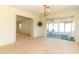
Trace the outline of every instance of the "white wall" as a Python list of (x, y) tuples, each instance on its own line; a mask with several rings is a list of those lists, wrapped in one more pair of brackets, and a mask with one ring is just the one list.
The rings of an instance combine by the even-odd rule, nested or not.
[(37, 32), (38, 33), (36, 30), (38, 29), (37, 24), (38, 17), (27, 11), (19, 10), (21, 9), (14, 8), (10, 6), (0, 6), (0, 46), (7, 45), (5, 44), (10, 44), (16, 42), (16, 15), (19, 15), (31, 18), (33, 19), (33, 37), (37, 37), (38, 36)]
[(15, 28), (16, 24), (15, 16), (11, 9), (5, 8), (7, 7), (0, 6), (0, 46), (12, 43), (16, 41), (16, 34), (15, 36), (16, 32), (16, 26)]
[(76, 16), (75, 17), (75, 21), (74, 19), (75, 23), (75, 41), (79, 43), (79, 11), (78, 9)]

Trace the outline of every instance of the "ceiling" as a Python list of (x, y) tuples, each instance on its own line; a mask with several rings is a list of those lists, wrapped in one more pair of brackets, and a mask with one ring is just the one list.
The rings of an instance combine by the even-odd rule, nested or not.
[(19, 23), (24, 22), (22, 21), (33, 20), (30, 18), (26, 17), (17, 15), (16, 17), (16, 21)]
[[(40, 11), (43, 9), (43, 5), (14, 5), (13, 7), (21, 9), (27, 11), (31, 12), (37, 15), (37, 14), (40, 15)], [(60, 11), (65, 10), (72, 9), (70, 10), (77, 8), (79, 8), (79, 6), (77, 5), (47, 5), (50, 7), (49, 10), (51, 13)]]

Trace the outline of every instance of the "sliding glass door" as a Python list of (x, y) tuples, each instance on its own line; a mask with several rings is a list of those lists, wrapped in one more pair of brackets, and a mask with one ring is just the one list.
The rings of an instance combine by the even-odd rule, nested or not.
[(63, 39), (67, 40), (74, 41), (74, 22), (70, 21), (64, 22), (56, 22), (50, 21), (52, 22), (48, 22), (47, 25), (47, 37), (56, 38)]

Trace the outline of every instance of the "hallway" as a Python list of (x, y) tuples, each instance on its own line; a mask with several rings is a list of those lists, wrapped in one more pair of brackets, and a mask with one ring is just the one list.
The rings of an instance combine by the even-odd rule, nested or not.
[(1, 47), (0, 48), (0, 53), (15, 53), (13, 54), (17, 53), (17, 54), (21, 53), (19, 54), (23, 53), (21, 54), (28, 53), (79, 53), (79, 48), (78, 44), (75, 43), (70, 41), (63, 40), (53, 39), (54, 40), (47, 38), (49, 39), (45, 38), (31, 38), (25, 35), (19, 34), (17, 32), (17, 39), (16, 43), (8, 45)]

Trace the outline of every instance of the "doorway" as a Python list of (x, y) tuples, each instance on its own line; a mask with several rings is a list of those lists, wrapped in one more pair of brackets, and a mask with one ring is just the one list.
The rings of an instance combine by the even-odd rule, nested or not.
[(20, 34), (32, 37), (33, 31), (33, 22), (32, 18), (24, 17), (25, 16), (16, 15), (16, 34)]

